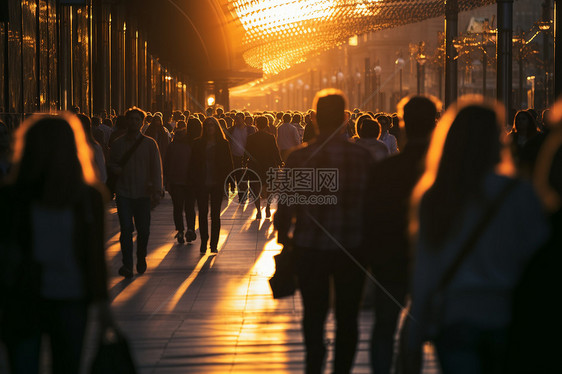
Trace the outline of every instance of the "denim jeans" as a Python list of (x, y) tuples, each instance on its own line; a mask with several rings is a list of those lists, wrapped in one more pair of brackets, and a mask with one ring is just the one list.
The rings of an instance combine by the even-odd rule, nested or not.
[(333, 283), (335, 290), (335, 306), (336, 334), (334, 367), (333, 372), (340, 374), (351, 372), (355, 356), (358, 339), (358, 317), (359, 307), (364, 281), (364, 273), (341, 250), (333, 251), (305, 248), (295, 248), (296, 262), (296, 270), (304, 307), (303, 329), (306, 349), (306, 374), (318, 374), (322, 373), (326, 351), (324, 343), (324, 326), (330, 303), (330, 278), (333, 278)]
[(195, 195), (192, 187), (172, 184), (170, 187), (169, 192), (171, 196), (173, 204), (173, 215), (175, 227), (177, 231), (184, 231), (183, 213), (185, 212), (187, 226), (187, 230), (195, 230), (195, 212), (194, 208), (195, 204)]
[[(394, 351), (394, 337), (399, 316), (401, 312), (401, 308), (382, 291), (379, 286), (376, 286), (374, 300), (375, 324), (372, 333), (370, 352), (370, 362), (373, 373), (381, 374), (390, 373)], [(404, 306), (408, 286), (406, 283), (381, 281), (383, 287), (399, 302)]]
[(123, 265), (129, 270), (133, 270), (133, 232), (136, 226), (137, 234), (137, 259), (146, 258), (148, 242), (150, 231), (151, 207), (150, 197), (134, 199), (117, 195), (116, 201), (118, 216), (121, 230), (120, 241)]
[(46, 334), (49, 338), (51, 349), (51, 357), (52, 373), (74, 374), (79, 372), (80, 363), (87, 318), (87, 306), (84, 301), (56, 300), (45, 300), (40, 303), (40, 307), (38, 311), (40, 324), (38, 329), (29, 336), (11, 339), (5, 342), (12, 374), (39, 373), (39, 367), (42, 335)]
[(445, 327), (435, 342), (438, 358), (442, 369), (442, 373), (467, 374), (476, 373), (489, 374), (502, 373), (504, 369), (508, 337), (506, 329), (486, 329), (467, 323), (459, 323), (454, 325)]
[(220, 219), (221, 205), (224, 193), (222, 184), (212, 187), (200, 187), (197, 191), (197, 202), (199, 214), (199, 226), (201, 241), (202, 244), (206, 243), (209, 239), (208, 224), (209, 202), (210, 202), (211, 229), (210, 244), (211, 249), (217, 249), (218, 241), (219, 241), (221, 224)]

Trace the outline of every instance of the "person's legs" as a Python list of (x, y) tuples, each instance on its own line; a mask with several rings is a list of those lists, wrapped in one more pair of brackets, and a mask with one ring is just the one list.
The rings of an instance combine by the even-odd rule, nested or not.
[(322, 251), (309, 249), (303, 249), (295, 248), (296, 262), (296, 270), (304, 308), (303, 327), (303, 331), (306, 349), (306, 374), (318, 374), (322, 373), (326, 351), (324, 343), (324, 326), (329, 304), (329, 270), (327, 265), (329, 260)]
[[(244, 198), (244, 194), (246, 193), (247, 189), (244, 185), (245, 183), (247, 188), (246, 176), (244, 176), (244, 171), (242, 170), (243, 166), (243, 156), (232, 156), (234, 170), (238, 169), (234, 175), (236, 182), (238, 193), (238, 198), (239, 202), (242, 202)], [(244, 180), (244, 182), (241, 181)]]
[(25, 338), (21, 337), (18, 337), (14, 339), (8, 339), (5, 341), (7, 357), (12, 374), (20, 374), (39, 373), (39, 364), (41, 345), (41, 334), (39, 330), (34, 334)]
[(484, 373), (481, 357), (479, 350), (479, 344), (481, 333), (477, 328), (463, 324), (456, 325), (445, 328), (435, 342), (437, 353), (443, 374), (461, 374)]
[(117, 195), (116, 198), (116, 202), (118, 217), (120, 225), (120, 243), (122, 255), (122, 262), (124, 267), (128, 270), (132, 271), (133, 267), (133, 233), (134, 229), (133, 218), (133, 201), (134, 200)]
[(216, 251), (217, 249), (220, 233), (221, 224), (220, 219), (221, 208), (223, 195), (223, 191), (222, 186), (212, 188), (210, 195), (211, 223), (211, 235), (210, 246), (212, 251)]
[(186, 193), (185, 206), (187, 229), (186, 235), (186, 239), (189, 243), (197, 238), (195, 232), (195, 221), (196, 217), (195, 208), (195, 200), (196, 200), (194, 188), (191, 186), (186, 187)]
[(261, 219), (261, 203), (260, 199), (261, 187), (260, 189), (261, 183), (258, 181), (250, 181), (250, 188), (251, 194), (250, 199), (256, 200), (255, 201), (255, 206), (257, 211), (256, 218), (257, 219)]
[(334, 275), (335, 298), (336, 336), (334, 369), (334, 373), (347, 373), (351, 372), (355, 356), (358, 337), (358, 324), (357, 320), (364, 282), (365, 274), (345, 253), (339, 252), (335, 254), (332, 264)]
[(206, 252), (207, 247), (207, 243), (209, 239), (208, 226), (208, 220), (209, 198), (209, 189), (202, 187), (197, 191), (197, 201), (199, 217), (199, 226), (201, 241), (201, 247), (200, 249), (202, 253)]
[(183, 211), (185, 204), (185, 186), (177, 185), (170, 185), (169, 193), (172, 199), (173, 207), (173, 217), (176, 230), (183, 233), (184, 229), (183, 216)]
[[(375, 324), (372, 332), (370, 352), (370, 361), (372, 372), (382, 374), (389, 373), (391, 368), (394, 349), (394, 337), (399, 316), (402, 308), (392, 300), (377, 286), (375, 286), (374, 308), (375, 312)], [(404, 305), (407, 285), (402, 283), (383, 282), (382, 285), (396, 300)]]
[(87, 307), (85, 302), (79, 301), (49, 301), (47, 309), (46, 330), (50, 337), (52, 357), (52, 363), (53, 373), (71, 374), (78, 373), (80, 368), (81, 357), (87, 319)]
[(237, 181), (237, 185), (239, 201), (241, 203), (245, 203), (249, 198), (250, 191), (249, 188), (248, 178), (249, 176), (245, 169), (244, 170), (240, 169), (238, 173)]
[(266, 209), (265, 207), (266, 218), (270, 218), (271, 216), (270, 205), (271, 201), (267, 188), (267, 184), (265, 183), (263, 183), (266, 179), (262, 179), (262, 185), (262, 190), (260, 196), (266, 199)]
[[(137, 232), (137, 269), (140, 273), (144, 273), (142, 266), (144, 266), (144, 270), (146, 270), (146, 259), (148, 243), (150, 233), (151, 207), (151, 203), (150, 198), (140, 198), (134, 200), (134, 219)], [(139, 264), (142, 268), (139, 269)]]
[(485, 330), (482, 334), (479, 351), (482, 362), (483, 373), (488, 374), (500, 373), (505, 371), (507, 355), (508, 337), (508, 333), (506, 329)]

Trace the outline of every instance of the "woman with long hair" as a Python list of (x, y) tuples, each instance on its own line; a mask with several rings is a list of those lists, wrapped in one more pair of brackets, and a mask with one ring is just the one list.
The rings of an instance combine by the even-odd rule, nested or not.
[(8, 183), (0, 188), (0, 251), (2, 274), (0, 286), (2, 316), (1, 337), (7, 349), (9, 363), (13, 373), (39, 373), (40, 348), (43, 334), (50, 338), (52, 373), (78, 373), (89, 305), (97, 301), (107, 317), (109, 309), (104, 251), (104, 197), (94, 170), (92, 152), (78, 118), (72, 115), (35, 115), (26, 120), (16, 132), (12, 171)]
[(417, 237), (412, 293), (411, 317), (417, 322), (410, 323), (409, 348), (419, 352), (424, 339), (432, 339), (436, 346), (439, 359), (444, 373), (494, 373), (501, 372), (506, 351), (507, 329), (511, 319), (510, 310), (513, 290), (528, 260), (547, 238), (548, 228), (541, 207), (531, 185), (512, 178), (514, 168), (504, 141), (502, 110), (498, 105), (488, 105), (481, 96), (462, 99), (447, 111), (436, 127), (426, 159), (426, 170), (413, 193), (412, 229)]
[(511, 143), (511, 150), (513, 158), (521, 176), (531, 178), (532, 173), (538, 152), (544, 138), (542, 133), (538, 131), (538, 124), (533, 114), (525, 110), (520, 110), (515, 114), (512, 129), (508, 136)]
[[(175, 236), (179, 244), (183, 244), (186, 240), (189, 243), (196, 239), (195, 228), (195, 212), (194, 210), (195, 198), (193, 182), (189, 177), (189, 171), (192, 164), (190, 160), (193, 146), (193, 140), (201, 135), (201, 123), (197, 118), (191, 118), (186, 126), (185, 121), (178, 121), (178, 126), (172, 142), (169, 146), (163, 165), (164, 169), (164, 175), (166, 182), (166, 187), (170, 194), (173, 204), (173, 214), (174, 222), (177, 232)], [(184, 231), (184, 211), (188, 230)], [(183, 122), (185, 128), (178, 130)]]
[(261, 219), (261, 198), (267, 198), (265, 213), (266, 211), (266, 218), (271, 218), (270, 204), (271, 200), (268, 196), (267, 185), (267, 172), (272, 168), (280, 168), (282, 163), (279, 150), (274, 136), (268, 130), (268, 119), (264, 116), (256, 116), (255, 121), (258, 132), (248, 136), (246, 147), (247, 158), (246, 165), (247, 165), (250, 188), (257, 212), (256, 219)]
[(229, 144), (216, 118), (208, 117), (203, 122), (201, 137), (194, 141), (191, 159), (192, 165), (191, 169), (192, 179), (195, 187), (199, 216), (199, 226), (201, 241), (200, 252), (206, 254), (209, 237), (208, 226), (208, 213), (210, 204), (211, 224), (210, 246), (212, 254), (217, 252), (220, 233), (220, 217), (221, 205), (225, 191), (224, 185), (227, 176), (233, 169), (233, 162)]

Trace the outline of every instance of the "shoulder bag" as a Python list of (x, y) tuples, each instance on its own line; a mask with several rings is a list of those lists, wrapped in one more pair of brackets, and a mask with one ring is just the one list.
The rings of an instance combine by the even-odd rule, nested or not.
[[(110, 193), (110, 196), (113, 197), (118, 179), (119, 179), (120, 174), (111, 171), (111, 168), (107, 168), (107, 174), (108, 174), (107, 178), (106, 185)], [(118, 164), (119, 168), (123, 168), (142, 141), (144, 137), (140, 135), (131, 148), (125, 152), (125, 153)]]
[(497, 197), (488, 207), (484, 212), (482, 218), (475, 227), (469, 237), (463, 244), (462, 248), (457, 256), (446, 271), (428, 300), (428, 324), (426, 328), (426, 340), (432, 341), (439, 335), (442, 325), (446, 301), (446, 289), (454, 277), (466, 258), (473, 250), (478, 240), (491, 221), (499, 210), (511, 190), (517, 185), (518, 181), (514, 179), (507, 182), (500, 192)]

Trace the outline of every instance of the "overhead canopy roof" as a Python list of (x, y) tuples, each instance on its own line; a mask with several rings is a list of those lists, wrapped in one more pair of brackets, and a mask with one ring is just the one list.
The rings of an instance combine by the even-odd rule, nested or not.
[(130, 11), (140, 13), (148, 32), (149, 43), (151, 52), (155, 54), (164, 65), (195, 80), (202, 82), (223, 82), (231, 86), (235, 86), (260, 77), (262, 71), (249, 67), (242, 58), (241, 42), (244, 37), (241, 28), (236, 26), (232, 16), (226, 7), (226, 2), (221, 0), (125, 0)]
[[(445, 0), (439, 0), (259, 0), (232, 0), (229, 6), (246, 31), (243, 42), (244, 58), (251, 66), (263, 70), (266, 75), (275, 74), (305, 60), (310, 57), (344, 43), (352, 36), (420, 21), (445, 15)], [(459, 12), (494, 3), (496, 0), (458, 0)]]
[[(202, 81), (223, 81), (235, 86), (260, 77), (262, 70), (265, 75), (274, 75), (313, 56), (346, 42), (351, 36), (398, 26), (445, 15), (445, 0), (157, 0), (132, 0), (131, 5), (138, 9), (143, 9), (150, 21), (149, 26), (152, 49), (165, 62), (181, 72)], [(495, 0), (458, 0), (459, 12), (495, 3)]]

